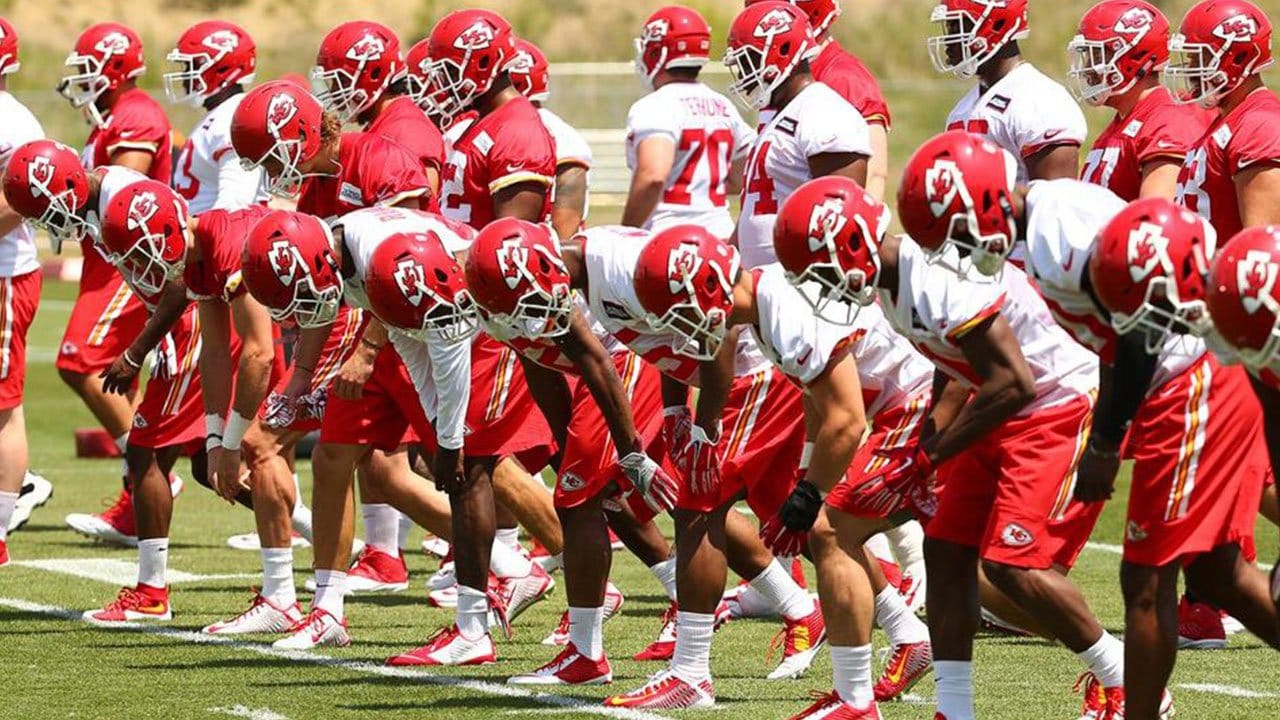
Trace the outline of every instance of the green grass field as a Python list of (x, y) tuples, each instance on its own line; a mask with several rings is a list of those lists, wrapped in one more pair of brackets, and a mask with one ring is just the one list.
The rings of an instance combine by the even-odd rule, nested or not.
[[(161, 718), (171, 720), (235, 716), (261, 720), (380, 717), (445, 718), (476, 711), (495, 717), (526, 715), (553, 718), (612, 713), (598, 706), (602, 688), (570, 689), (542, 696), (502, 685), (505, 675), (529, 669), (551, 658), (540, 643), (564, 607), (560, 592), (519, 619), (512, 640), (500, 644), (501, 665), (443, 672), (392, 671), (380, 665), (386, 656), (419, 643), (430, 631), (451, 621), (452, 613), (427, 607), (421, 584), (435, 564), (417, 553), (410, 560), (415, 586), (403, 594), (353, 599), (348, 605), (354, 645), (310, 654), (287, 654), (270, 650), (268, 637), (237, 643), (207, 642), (196, 633), (201, 626), (245, 608), (258, 566), (258, 555), (226, 549), (225, 536), (252, 529), (249, 513), (229, 507), (192, 482), (176, 504), (170, 567), (192, 577), (173, 587), (174, 622), (135, 630), (94, 628), (78, 620), (78, 613), (110, 600), (117, 588), (107, 581), (16, 564), (0, 570), (0, 687), (5, 688), (0, 718)], [(62, 526), (65, 513), (95, 509), (119, 487), (117, 462), (76, 460), (72, 451), (72, 428), (92, 425), (88, 414), (57, 380), (52, 361), (74, 288), (51, 282), (33, 334), (27, 410), (34, 467), (55, 482), (56, 495), (9, 544), (15, 562), (88, 559), (99, 569), (117, 569), (132, 582), (133, 551), (92, 544)], [(1016, 720), (1076, 717), (1077, 699), (1069, 691), (1080, 666), (1066, 651), (1043, 642), (984, 636), (977, 645), (977, 695), (981, 718)], [(1206, 720), (1280, 717), (1280, 690), (1276, 655), (1248, 636), (1236, 636), (1225, 651), (1183, 653), (1172, 682), (1180, 717)], [(702, 718), (780, 718), (802, 709), (811, 690), (829, 690), (829, 664), (824, 653), (805, 680), (779, 683), (766, 682), (765, 650), (777, 626), (770, 621), (736, 621), (718, 634), (712, 655), (720, 708), (711, 712), (669, 714)], [(628, 596), (623, 612), (605, 630), (616, 679), (611, 691), (631, 689), (659, 667), (625, 660), (652, 639), (665, 600), (655, 582), (633, 558), (618, 553), (613, 578)], [(1122, 503), (1110, 506), (1074, 576), (1112, 632), (1121, 631), (1122, 611), (1116, 580), (1121, 525)], [(926, 680), (912, 693), (915, 701), (883, 707), (887, 719), (931, 718), (932, 682)], [(1276, 528), (1259, 526), (1263, 559), (1276, 558)], [(297, 553), (298, 585), (305, 581), (310, 552)], [(616, 715), (652, 719), (652, 714)]]

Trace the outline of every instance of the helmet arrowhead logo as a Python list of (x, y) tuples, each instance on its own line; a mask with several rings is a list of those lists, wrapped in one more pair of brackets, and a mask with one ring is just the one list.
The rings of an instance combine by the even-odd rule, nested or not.
[(809, 248), (812, 253), (825, 248), (833, 248), (835, 238), (843, 229), (848, 221), (844, 214), (845, 201), (841, 197), (829, 197), (820, 204), (815, 206), (811, 214), (808, 233)]
[(225, 54), (235, 50), (239, 44), (239, 39), (234, 32), (227, 30), (219, 30), (206, 35), (202, 40), (202, 44), (207, 47), (216, 51), (221, 54)]
[(379, 59), (385, 52), (385, 45), (382, 40), (374, 35), (367, 33), (351, 45), (346, 54), (347, 58), (354, 61), (369, 61)]
[(428, 292), (425, 281), (425, 270), (421, 264), (412, 258), (405, 258), (399, 262), (393, 277), (400, 291), (407, 301), (415, 308), (419, 307)]
[(266, 115), (266, 124), (268, 132), (276, 139), (280, 138), (282, 129), (297, 115), (298, 110), (294, 96), (283, 92), (273, 96), (269, 102)]
[(795, 19), (789, 11), (783, 8), (775, 8), (762, 16), (753, 33), (756, 38), (767, 38), (790, 31)]
[(478, 20), (458, 35), (454, 43), (455, 48), (465, 50), (478, 50), (487, 48), (493, 43), (495, 36), (493, 28), (487, 23), (482, 20)]
[(670, 24), (668, 20), (664, 18), (658, 18), (647, 24), (644, 28), (641, 39), (645, 43), (662, 41), (670, 31)]
[(268, 252), (268, 262), (278, 278), (283, 284), (291, 286), (302, 272), (302, 261), (296, 248), (287, 239), (279, 239), (274, 242)]
[(127, 217), (127, 227), (131, 230), (145, 229), (150, 221), (156, 214), (159, 208), (156, 196), (151, 192), (140, 192), (131, 199)]
[(682, 293), (689, 287), (701, 266), (702, 262), (696, 251), (696, 246), (683, 243), (674, 247), (671, 251), (668, 258), (668, 283), (670, 292), (674, 294)]
[(50, 185), (53, 181), (55, 170), (52, 163), (45, 155), (40, 155), (33, 158), (28, 167), (28, 181), (32, 197), (51, 196)]
[(1144, 223), (1130, 232), (1127, 256), (1131, 280), (1136, 283), (1143, 281), (1158, 269), (1166, 274), (1173, 273), (1173, 264), (1168, 253), (1169, 240), (1161, 232), (1160, 226), (1150, 223)]
[(129, 38), (124, 34), (117, 31), (114, 31), (107, 34), (97, 42), (94, 49), (105, 58), (115, 55), (121, 55), (128, 51), (130, 44)]
[(926, 171), (924, 180), (925, 184), (926, 197), (932, 214), (936, 217), (941, 217), (951, 208), (960, 188), (960, 184), (963, 180), (959, 169), (953, 161), (944, 159), (939, 159)]
[(1276, 282), (1278, 269), (1268, 252), (1250, 250), (1237, 265), (1236, 269), (1238, 289), (1243, 307), (1248, 314), (1253, 315), (1260, 309), (1275, 302), (1271, 299)]
[(1213, 30), (1214, 35), (1228, 42), (1246, 42), (1252, 39), (1258, 32), (1256, 20), (1247, 14), (1241, 13), (1226, 19)]
[(1148, 9), (1140, 7), (1133, 7), (1126, 11), (1118, 20), (1114, 28), (1116, 32), (1128, 35), (1133, 34), (1142, 35), (1154, 22), (1154, 16)]
[(504, 241), (501, 247), (496, 251), (496, 258), (503, 278), (508, 288), (514, 290), (523, 278), (527, 276), (528, 249), (521, 244), (518, 238), (513, 238)]

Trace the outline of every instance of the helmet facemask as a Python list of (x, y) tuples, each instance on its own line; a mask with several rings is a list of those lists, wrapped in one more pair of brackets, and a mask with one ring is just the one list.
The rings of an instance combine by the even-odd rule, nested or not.
[(495, 313), (488, 316), (488, 322), (496, 327), (507, 338), (516, 337), (531, 340), (544, 340), (560, 337), (569, 332), (573, 307), (572, 292), (568, 285), (556, 283), (548, 291), (530, 279), (532, 288), (517, 300), (515, 307), (510, 313)]
[(164, 256), (167, 244), (165, 235), (155, 233), (144, 227), (144, 234), (123, 253), (104, 252), (106, 259), (126, 277), (131, 285), (145, 295), (158, 295), (169, 281), (181, 277), (184, 267), (184, 257), (175, 262), (168, 262)]
[(1164, 83), (1178, 102), (1186, 104), (1196, 104), (1206, 109), (1215, 109), (1222, 98), (1240, 83), (1232, 84), (1227, 74), (1221, 70), (1221, 62), (1230, 46), (1216, 52), (1208, 43), (1189, 43), (1183, 34), (1174, 34), (1170, 41), (1170, 62), (1163, 74)]
[(313, 93), (325, 109), (334, 114), (343, 122), (349, 122), (370, 106), (373, 100), (365, 90), (359, 88), (357, 76), (342, 68), (335, 68), (328, 70), (318, 65), (311, 70), (311, 78)]
[(336, 320), (343, 292), (341, 278), (335, 286), (320, 289), (316, 285), (314, 279), (309, 273), (294, 281), (292, 299), (284, 308), (267, 307), (272, 319), (279, 323), (295, 322), (299, 328), (307, 329), (324, 327), (331, 324)]
[(1111, 96), (1129, 91), (1138, 81), (1137, 76), (1126, 81), (1115, 60), (1130, 51), (1131, 47), (1108, 47), (1117, 41), (1090, 40), (1078, 34), (1068, 47), (1070, 56), (1069, 85), (1077, 100), (1096, 107), (1104, 105)]
[[(264, 157), (257, 161), (242, 157), (240, 166), (247, 171), (262, 169), (262, 184), (265, 191), (272, 196), (284, 199), (297, 199), (300, 194), (303, 181), (312, 174), (302, 172), (300, 167), (303, 143), (302, 139), (283, 139), (277, 138)], [(272, 173), (267, 161), (273, 161), (272, 165), (278, 165), (279, 171)]]
[(791, 74), (794, 69), (806, 55), (804, 48), (798, 48), (793, 52), (792, 59), (787, 68), (783, 69), (768, 65), (765, 61), (775, 37), (769, 37), (763, 50), (749, 45), (729, 49), (726, 53), (723, 61), (730, 71), (733, 78), (730, 88), (741, 101), (748, 106), (758, 110), (764, 109), (770, 104), (774, 92)]
[(433, 306), (424, 316), (422, 329), (405, 330), (409, 335), (418, 339), (435, 345), (450, 346), (470, 341), (478, 330), (479, 320), (476, 306), (470, 295), (465, 289), (461, 289), (451, 298), (445, 298), (429, 288), (424, 288), (427, 295), (434, 301)]
[[(447, 122), (469, 109), (478, 93), (478, 87), (476, 82), (465, 77), (463, 70), (464, 65), (449, 59), (430, 61), (427, 71), (428, 84), (431, 88), (428, 95), (427, 104), (438, 112)], [(470, 50), (463, 59), (464, 64), (470, 59)], [(495, 67), (492, 74), (496, 75), (499, 68)]]
[(57, 87), (57, 92), (69, 101), (73, 107), (81, 109), (95, 126), (100, 127), (105, 126), (105, 120), (95, 103), (110, 87), (111, 81), (102, 74), (104, 63), (96, 57), (77, 54), (73, 52), (66, 59), (64, 65), (74, 71), (70, 74), (64, 75)]
[(1147, 353), (1158, 354), (1172, 336), (1189, 334), (1195, 337), (1202, 337), (1212, 329), (1212, 322), (1205, 302), (1201, 300), (1181, 301), (1173, 277), (1158, 277), (1150, 280), (1142, 303), (1134, 313), (1112, 313), (1112, 326), (1121, 334), (1139, 331), (1144, 333)]
[(61, 192), (50, 195), (45, 191), (41, 191), (49, 201), (48, 206), (39, 217), (28, 219), (31, 224), (47, 233), (55, 253), (60, 253), (63, 243), (78, 241), (84, 238), (97, 238), (98, 228), (87, 221), (75, 206), (76, 198), (74, 189), (68, 188)]
[(661, 316), (650, 316), (647, 321), (653, 326), (676, 336), (671, 345), (671, 349), (680, 355), (702, 361), (709, 361), (715, 358), (728, 332), (727, 314), (723, 309), (715, 308), (705, 311), (693, 300), (674, 304)]

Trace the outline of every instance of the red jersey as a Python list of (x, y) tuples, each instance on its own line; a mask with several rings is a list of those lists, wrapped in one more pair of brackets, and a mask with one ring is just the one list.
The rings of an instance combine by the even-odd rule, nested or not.
[(1142, 165), (1157, 158), (1181, 163), (1212, 121), (1212, 115), (1194, 106), (1178, 104), (1164, 86), (1158, 86), (1141, 100), (1126, 117), (1117, 115), (1099, 135), (1087, 156), (1081, 174), (1081, 180), (1107, 188), (1124, 200), (1131, 202), (1139, 198), (1142, 180)]
[(409, 150), (383, 136), (361, 132), (343, 133), (340, 140), (338, 158), (339, 171), (334, 176), (310, 176), (304, 181), (298, 203), (297, 210), (328, 220), (367, 207), (396, 205), (407, 199), (419, 198), (419, 209), (427, 209), (430, 202), (430, 191), (424, 168)]
[(454, 144), (442, 175), (442, 211), (447, 216), (479, 230), (494, 219), (493, 195), (501, 189), (520, 183), (533, 182), (545, 186), (544, 216), (549, 218), (551, 209), (550, 192), (556, 173), (556, 153), (554, 143), (532, 103), (521, 97), (506, 103), (490, 114), (479, 118), (464, 131)]
[(237, 210), (214, 209), (198, 215), (193, 236), (197, 257), (184, 265), (184, 277), (190, 296), (199, 300), (218, 299), (228, 304), (245, 291), (241, 278), (241, 263), (244, 244), (251, 229), (270, 209), (264, 206), (256, 205)]
[(380, 135), (401, 145), (412, 152), (425, 167), (441, 170), (445, 162), (445, 145), (442, 133), (420, 108), (409, 97), (401, 96), (391, 101), (366, 128), (366, 132)]
[(1237, 107), (1227, 115), (1216, 119), (1186, 158), (1179, 177), (1177, 201), (1207, 219), (1218, 232), (1219, 242), (1223, 243), (1243, 229), (1234, 179), (1238, 173), (1255, 167), (1280, 165), (1280, 99), (1272, 91), (1264, 89), (1252, 93)]
[(824, 46), (818, 56), (810, 61), (811, 73), (815, 79), (829, 86), (856, 108), (869, 125), (876, 124), (889, 128), (891, 124), (891, 116), (887, 104), (875, 77), (857, 57), (843, 49), (836, 40), (832, 40)]
[(146, 176), (167, 185), (171, 182), (172, 160), (171, 127), (164, 110), (149, 94), (137, 87), (123, 93), (107, 114), (104, 126), (94, 128), (88, 139), (83, 158), (87, 170), (111, 164), (111, 155), (122, 150), (138, 150), (150, 153), (154, 157)]

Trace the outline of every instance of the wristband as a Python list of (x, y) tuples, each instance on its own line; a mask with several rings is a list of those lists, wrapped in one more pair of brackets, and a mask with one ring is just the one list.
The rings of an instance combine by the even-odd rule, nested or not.
[(238, 413), (233, 411), (229, 417), (226, 424), (225, 433), (222, 442), (222, 447), (227, 450), (235, 451), (240, 449), (243, 438), (248, 429), (254, 421), (250, 418), (246, 418)]
[(1114, 459), (1120, 457), (1120, 450), (1103, 450), (1098, 448), (1097, 444), (1091, 441), (1087, 445), (1087, 449), (1090, 453), (1106, 459)]
[(206, 436), (217, 436), (220, 440), (223, 436), (225, 431), (225, 420), (220, 414), (214, 413), (205, 413)]
[(205, 446), (206, 452), (210, 452), (214, 449), (220, 447), (223, 439), (220, 434), (210, 434), (206, 436), (206, 441)]
[(690, 412), (688, 406), (682, 405), (664, 407), (663, 413), (664, 417), (672, 417), (688, 413)]
[(803, 447), (799, 465), (799, 470), (806, 470), (809, 468), (814, 448), (814, 442), (805, 442)]
[(122, 354), (123, 361), (134, 370), (141, 370), (141, 362), (135, 361), (130, 355), (129, 349), (126, 349)]

